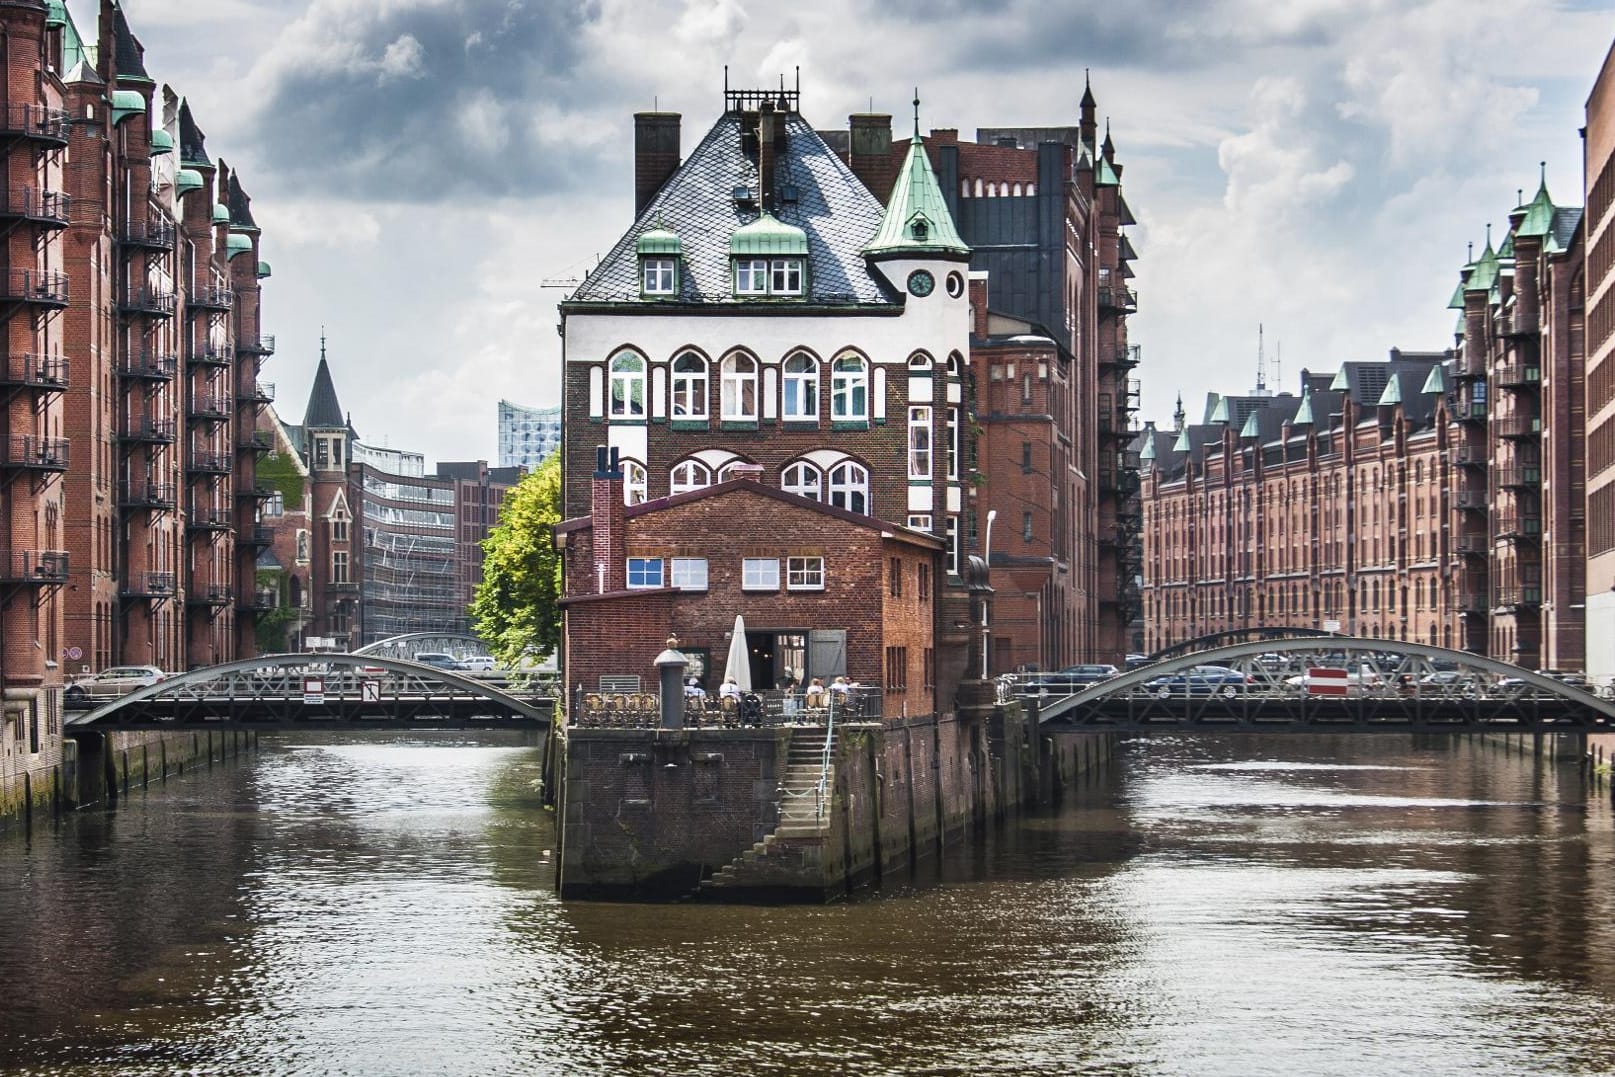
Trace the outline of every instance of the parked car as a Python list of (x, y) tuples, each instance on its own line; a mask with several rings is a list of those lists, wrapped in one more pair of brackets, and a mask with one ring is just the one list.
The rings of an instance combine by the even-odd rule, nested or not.
[(1230, 699), (1248, 690), (1254, 681), (1239, 671), (1228, 667), (1213, 665), (1197, 665), (1189, 669), (1156, 677), (1145, 684), (1145, 691), (1162, 699), (1178, 696), (1219, 696)]
[[(1568, 687), (1591, 693), (1595, 692), (1595, 688), (1583, 672), (1544, 669), (1535, 671), (1538, 675), (1558, 681)], [(1539, 689), (1519, 677), (1504, 677), (1497, 682), (1498, 692), (1505, 696), (1515, 696), (1525, 694), (1548, 694), (1546, 689)]]
[(1074, 694), (1094, 684), (1117, 676), (1120, 671), (1112, 664), (1080, 664), (1066, 667), (1057, 671), (1031, 674), (1019, 682), (1018, 688), (1022, 693), (1041, 694)]
[(458, 670), (458, 660), (452, 655), (445, 652), (426, 652), (422, 651), (413, 655), (411, 660), (417, 663), (447, 670)]
[(474, 655), (459, 659), (454, 668), (464, 671), (488, 671), (496, 668), (496, 662), (492, 656), (484, 655)]
[(1485, 695), (1484, 683), (1478, 675), (1456, 670), (1437, 670), (1418, 679), (1417, 687), (1420, 694), (1425, 695), (1458, 696), (1473, 698)]
[(70, 708), (78, 708), (108, 701), (163, 680), (167, 675), (157, 667), (148, 665), (110, 667), (98, 673), (75, 679), (67, 685), (64, 691), (64, 705)]

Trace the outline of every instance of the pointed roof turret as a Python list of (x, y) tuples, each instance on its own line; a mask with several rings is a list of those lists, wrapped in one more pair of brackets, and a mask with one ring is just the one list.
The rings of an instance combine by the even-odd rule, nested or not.
[(236, 172), (231, 171), (227, 186), (227, 202), (231, 227), (235, 231), (255, 233), (260, 231), (252, 215), (250, 208), (251, 198), (246, 193), (239, 182)]
[(113, 5), (113, 18), (114, 73), (120, 81), (154, 84), (143, 66), (143, 47), (131, 32), (121, 5)]
[(1140, 451), (1139, 458), (1141, 463), (1148, 461), (1153, 462), (1157, 457), (1156, 443), (1157, 439), (1157, 432), (1153, 421), (1147, 421), (1144, 437), (1144, 443)]
[(1260, 409), (1253, 409), (1247, 416), (1240, 435), (1243, 439), (1258, 439), (1261, 434), (1259, 418)]
[(1309, 388), (1304, 394), (1299, 407), (1291, 422), (1292, 427), (1314, 426), (1315, 422), (1312, 409), (1312, 394)]
[(1173, 415), (1174, 425), (1174, 429), (1180, 433), (1184, 430), (1186, 422), (1186, 410), (1184, 406), (1181, 390), (1177, 395), (1175, 409)]
[(1401, 383), (1401, 378), (1399, 374), (1391, 374), (1378, 401), (1378, 407), (1390, 407), (1402, 404)]
[(1525, 208), (1525, 212), (1515, 232), (1522, 237), (1542, 237), (1551, 234), (1554, 218), (1555, 207), (1545, 186), (1545, 161), (1542, 166), (1543, 173), (1538, 190), (1532, 201)]
[(179, 107), (179, 125), (180, 159), (183, 166), (193, 168), (213, 168), (205, 149), (205, 135), (194, 121), (187, 101), (182, 100)]
[(911, 140), (907, 157), (897, 177), (879, 230), (863, 251), (866, 256), (899, 255), (947, 255), (968, 257), (970, 249), (960, 237), (932, 168), (919, 132), (916, 118), (916, 130)]
[(1096, 101), (1092, 92), (1090, 73), (1088, 69), (1085, 69), (1085, 88), (1080, 103), (1080, 107), (1085, 109), (1096, 107)]
[(1474, 264), (1474, 268), (1464, 286), (1466, 292), (1475, 291), (1490, 291), (1498, 279), (1499, 259), (1490, 241), (1490, 228), (1488, 224), (1488, 236), (1486, 246), (1481, 256)]
[(1437, 363), (1433, 367), (1421, 391), (1425, 395), (1443, 395), (1447, 390), (1445, 368), (1443, 364)]
[(1190, 439), (1188, 427), (1185, 427), (1180, 431), (1179, 436), (1173, 446), (1173, 452), (1186, 453), (1192, 451), (1192, 443)]
[(336, 393), (325, 354), (325, 339), (322, 333), (321, 344), (321, 354), (302, 425), (306, 429), (346, 429), (348, 424)]

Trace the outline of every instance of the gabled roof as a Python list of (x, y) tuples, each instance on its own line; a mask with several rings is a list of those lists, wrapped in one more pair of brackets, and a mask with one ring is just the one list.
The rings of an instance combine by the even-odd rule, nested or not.
[(879, 230), (863, 251), (869, 255), (906, 254), (947, 254), (968, 256), (970, 249), (960, 237), (932, 168), (922, 140), (917, 131), (910, 143), (908, 155), (898, 174)]
[[(888, 534), (900, 540), (934, 549), (942, 549), (945, 545), (943, 539), (881, 519), (837, 507), (824, 502), (794, 494), (749, 478), (734, 478), (695, 490), (650, 500), (624, 508), (624, 519), (631, 519), (683, 504), (740, 493), (755, 494), (783, 503), (849, 522), (869, 530)], [(593, 516), (581, 516), (555, 524), (557, 535), (593, 529)]]
[(302, 425), (305, 429), (344, 429), (347, 424), (336, 393), (328, 365), (323, 352), (318, 365)]
[[(676, 233), (683, 251), (677, 300), (691, 304), (745, 304), (734, 297), (729, 245), (734, 232), (761, 216), (755, 205), (735, 202), (736, 188), (759, 191), (756, 157), (743, 148), (740, 114), (724, 114), (647, 205), (634, 223), (564, 304), (656, 302), (642, 298), (637, 240), (655, 228)], [(880, 228), (883, 207), (799, 114), (785, 114), (786, 148), (776, 156), (774, 191), (795, 190), (796, 202), (782, 200), (771, 211), (778, 220), (801, 229), (806, 236), (809, 256), (805, 301), (816, 304), (898, 306), (898, 298), (870, 269), (861, 249)]]

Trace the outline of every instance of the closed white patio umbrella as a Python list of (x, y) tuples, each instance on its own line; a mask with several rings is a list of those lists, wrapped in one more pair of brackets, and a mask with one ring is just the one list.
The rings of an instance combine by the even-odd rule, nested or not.
[(742, 692), (751, 692), (753, 688), (752, 683), (745, 625), (743, 615), (737, 614), (735, 620), (724, 672), (724, 680), (733, 678)]

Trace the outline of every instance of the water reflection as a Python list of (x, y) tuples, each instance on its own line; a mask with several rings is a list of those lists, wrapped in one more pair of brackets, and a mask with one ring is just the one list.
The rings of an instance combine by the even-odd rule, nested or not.
[(998, 828), (848, 904), (802, 908), (561, 904), (551, 894), (553, 828), (535, 803), (538, 751), (513, 744), (283, 742), (246, 767), (222, 769), (132, 798), (115, 814), (82, 815), (26, 841), (0, 838), (0, 981), (12, 986), (0, 1015), (0, 1057), (27, 1072), (366, 1074), (961, 1072), (1186, 1073), (1605, 1073), (1615, 1069), (1615, 939), (1610, 938), (1612, 834), (1608, 800), (1587, 800), (1573, 773), (1474, 745), (1279, 739), (1135, 742), (1055, 811)]

